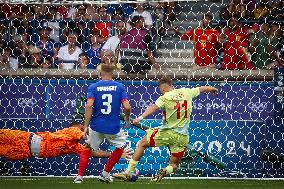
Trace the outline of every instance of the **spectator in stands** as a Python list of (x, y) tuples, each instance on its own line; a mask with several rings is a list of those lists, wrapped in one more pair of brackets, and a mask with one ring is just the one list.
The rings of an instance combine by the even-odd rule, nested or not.
[(0, 60), (0, 70), (7, 69), (11, 68), (10, 67), (10, 63), (11, 51), (11, 49), (7, 47), (5, 48), (2, 50), (1, 49)]
[(0, 52), (4, 52), (3, 51), (7, 46), (7, 44), (5, 40), (0, 38)]
[(5, 38), (6, 33), (7, 35), (8, 29), (8, 23), (4, 21), (0, 21), (0, 40)]
[(239, 27), (237, 18), (232, 17), (229, 21), (229, 25), (228, 29), (224, 31), (224, 33), (220, 34), (224, 36), (220, 38), (226, 40), (222, 41), (224, 43), (223, 47), (224, 51), (224, 56), (222, 65), (222, 69), (227, 69), (231, 70), (238, 69), (256, 69), (253, 65), (249, 60), (249, 56), (247, 48), (248, 48), (249, 43), (247, 33), (245, 33), (241, 27)]
[(230, 16), (231, 17), (242, 18), (246, 18), (247, 16), (246, 8), (244, 4), (243, 5), (242, 0), (231, 0), (230, 5), (229, 3), (228, 9)]
[(97, 8), (97, 14), (95, 16), (95, 20), (99, 20), (100, 22), (94, 24), (93, 28), (93, 32), (99, 32), (100, 36), (105, 37), (103, 38), (108, 38), (110, 33), (109, 31), (112, 26), (111, 22), (111, 16), (107, 14), (106, 10), (108, 9), (104, 6), (101, 6)]
[(22, 59), (19, 59), (19, 63), (22, 68), (39, 68), (41, 64), (42, 60), (41, 54), (41, 50), (39, 48), (35, 47), (31, 47), (30, 49), (29, 47), (29, 55), (26, 60)]
[(270, 14), (271, 10), (271, 6), (269, 4), (269, 0), (260, 0), (260, 1), (257, 6), (255, 10), (254, 11), (254, 18), (257, 19), (263, 19), (267, 18)]
[(1, 3), (0, 6), (0, 19), (6, 19), (10, 18), (10, 17), (12, 14), (12, 10), (14, 5), (12, 4), (5, 3)]
[(100, 62), (102, 63), (97, 66), (97, 70), (100, 71), (101, 69), (101, 64), (110, 64), (114, 66), (116, 71), (121, 71), (122, 66), (121, 65), (121, 64), (117, 62), (117, 58), (116, 58), (114, 53), (111, 51), (101, 51), (101, 58), (102, 56), (101, 60), (103, 60)]
[(74, 32), (70, 32), (68, 35), (67, 40), (68, 44), (60, 48), (58, 54), (59, 64), (59, 68), (66, 69), (74, 69), (76, 63), (77, 63), (79, 56), (82, 52), (82, 51), (77, 45), (76, 47), (77, 38), (77, 34)]
[(90, 60), (90, 64), (86, 67), (89, 69), (95, 69), (100, 62), (101, 64), (101, 59), (100, 54), (102, 47), (102, 45), (105, 39), (97, 32), (98, 33), (93, 33), (91, 36), (91, 46), (86, 52), (86, 53)]
[(156, 2), (158, 3), (154, 3), (154, 8), (155, 6), (153, 14), (156, 21), (156, 25), (158, 30), (164, 30), (157, 33), (161, 34), (164, 33), (165, 29), (165, 22), (164, 24), (165, 18), (165, 3), (163, 2)]
[(150, 12), (146, 11), (144, 8), (145, 4), (136, 4), (136, 6), (135, 11), (131, 14), (131, 18), (133, 18), (135, 16), (142, 16), (144, 19), (145, 28), (149, 30), (151, 29), (153, 24), (153, 20), (151, 15)]
[(107, 13), (107, 7), (105, 6), (101, 6), (97, 8), (97, 13), (94, 18), (96, 20), (105, 21), (109, 21), (111, 20), (111, 16)]
[(43, 58), (46, 57), (52, 57), (56, 59), (58, 55), (59, 45), (59, 44), (54, 41), (54, 40), (50, 38), (50, 34), (52, 30), (51, 28), (47, 27), (42, 27), (39, 34), (40, 36), (40, 40), (34, 45), (38, 48), (41, 49), (41, 55)]
[(95, 18), (96, 12), (96, 8), (94, 4), (88, 4), (86, 10), (86, 19), (89, 20), (94, 20)]
[(277, 30), (276, 26), (272, 26), (270, 30), (269, 29), (269, 25), (265, 23), (263, 23), (261, 28), (262, 28), (256, 35), (255, 39), (253, 40), (252, 44), (255, 50), (255, 66), (260, 69), (272, 69), (280, 65), (281, 60), (277, 53), (277, 46), (279, 41), (275, 35), (275, 30)]
[[(278, 1), (274, 2), (271, 5), (270, 21), (271, 20), (283, 20), (284, 18), (284, 12), (281, 1), (276, 2)], [(284, 2), (283, 0), (282, 2)], [(284, 6), (284, 3), (283, 4)]]
[(116, 35), (109, 38), (103, 46), (102, 49), (105, 51), (110, 51), (117, 56), (118, 56), (117, 48), (120, 43), (122, 37), (126, 32), (125, 22), (121, 21), (117, 21), (115, 25)]
[(44, 69), (47, 69), (52, 68), (52, 58), (50, 57), (46, 57), (42, 58), (42, 60), (40, 64), (40, 67)]
[[(284, 17), (284, 1), (283, 0), (281, 1), (281, 5), (280, 8), (281, 6), (281, 11), (280, 12), (282, 13), (280, 13), (283, 21)], [(283, 23), (282, 24), (283, 26)]]
[[(151, 45), (152, 39), (148, 31), (144, 27), (144, 18), (141, 16), (134, 16), (132, 19), (132, 24), (133, 28), (124, 35), (121, 40), (120, 45), (120, 49), (123, 49), (129, 52), (135, 50), (140, 52), (140, 56), (145, 53), (148, 58), (147, 62), (143, 63), (145, 65), (137, 65), (137, 70), (134, 72), (139, 72), (139, 70), (145, 71), (150, 68), (148, 63), (149, 62), (152, 65), (157, 69), (161, 69), (160, 68), (159, 64), (156, 63), (155, 58), (153, 54), (153, 49), (151, 49)], [(128, 72), (132, 69), (127, 69)], [(124, 69), (126, 69), (124, 64)]]
[(23, 64), (27, 62), (28, 60), (26, 59), (30, 56), (29, 51), (30, 48), (33, 48), (33, 46), (27, 42), (27, 34), (23, 34), (25, 35), (16, 35), (13, 40), (9, 45), (12, 49), (12, 57), (14, 57), (18, 60), (19, 64)]
[(79, 55), (78, 64), (78, 68), (81, 69), (87, 69), (87, 67), (90, 62), (90, 60), (86, 53), (82, 53)]
[(47, 10), (46, 16), (47, 22), (44, 22), (43, 25), (44, 27), (48, 27), (52, 29), (50, 33), (50, 38), (54, 40), (54, 41), (58, 43), (59, 41), (60, 28), (59, 21), (55, 21), (60, 19), (58, 13), (57, 15), (58, 9), (56, 6), (49, 6)]
[(257, 0), (242, 0), (243, 3), (245, 7), (246, 11), (246, 18), (251, 18), (249, 19), (253, 18), (253, 11), (255, 10), (257, 2)]
[[(281, 26), (281, 31), (280, 35), (282, 33), (279, 44), (280, 49), (281, 47), (280, 52), (280, 56), (282, 60), (282, 64), (284, 61), (284, 27), (282, 24)], [(283, 63), (282, 66), (283, 68)], [(284, 3), (283, 4), (284, 6)]]
[(12, 14), (10, 18), (18, 18), (14, 20), (13, 21), (13, 28), (15, 33), (18, 34), (28, 33), (30, 34), (32, 33), (31, 30), (29, 22), (32, 19), (35, 12), (31, 6), (27, 5), (16, 4), (11, 11), (12, 11)]
[(159, 2), (155, 3), (151, 3), (155, 8), (154, 7), (154, 12), (153, 16), (155, 20), (155, 30), (153, 33), (153, 39), (156, 43), (160, 43), (161, 40), (162, 42), (162, 37), (166, 32), (168, 30), (172, 28), (172, 24), (176, 17), (175, 3), (173, 2), (166, 3), (164, 2)]
[(124, 19), (124, 13), (122, 9), (120, 8), (119, 8), (115, 10), (112, 15), (112, 20), (116, 20), (123, 21)]
[(221, 8), (220, 6), (219, 18), (222, 20), (229, 20), (230, 18), (230, 14), (228, 10), (228, 6), (222, 6)]
[(73, 16), (76, 12), (77, 11), (76, 8), (71, 7), (73, 6), (67, 5), (63, 5), (59, 7), (58, 10), (57, 15), (57, 19), (67, 19), (72, 17), (72, 14)]
[(219, 32), (211, 27), (211, 24), (213, 19), (213, 15), (209, 13), (208, 13), (204, 15), (203, 24), (203, 28), (200, 28), (192, 29), (188, 31), (183, 34), (177, 29), (179, 28), (175, 28), (175, 32), (181, 37), (181, 40), (193, 40), (194, 46), (195, 47), (194, 51), (194, 55), (195, 63), (201, 67), (206, 66), (215, 66), (216, 62), (217, 49), (219, 46), (218, 40), (219, 34)]
[(124, 18), (122, 20), (126, 21), (130, 20), (131, 16), (131, 15), (134, 11), (134, 7), (132, 6), (135, 4), (128, 3), (124, 3), (122, 4), (112, 4), (108, 5), (107, 10), (108, 13), (112, 15), (113, 15), (115, 11), (121, 9), (124, 14)]
[(77, 38), (77, 42), (79, 43), (81, 48), (84, 49), (84, 44), (86, 41), (86, 34), (85, 32), (88, 27), (88, 25), (86, 21), (87, 20), (86, 13), (87, 6), (85, 5), (77, 5), (76, 11), (78, 11), (73, 15), (72, 16), (72, 20), (68, 22), (67, 27), (69, 29), (73, 28), (71, 29), (74, 31), (78, 34)]
[(284, 62), (283, 61), (280, 56), (281, 48), (283, 48), (280, 43), (281, 37), (283, 37), (283, 33), (281, 30), (281, 29), (280, 25), (275, 23), (271, 25), (269, 33), (269, 43), (267, 47), (270, 57), (268, 57), (272, 60), (270, 64), (267, 65), (267, 68), (270, 69), (274, 69), (274, 68), (282, 66)]
[(76, 10), (76, 12), (73, 16), (72, 14), (72, 19), (79, 20), (83, 20), (83, 21), (87, 20), (86, 9), (87, 11), (87, 6), (85, 5), (77, 5)]
[(55, 20), (59, 19), (59, 15), (57, 14), (58, 12), (58, 7), (51, 5), (52, 6), (47, 6), (46, 15), (46, 19), (51, 20)]
[(165, 11), (165, 15), (164, 19), (166, 23), (167, 22), (168, 23), (170, 27), (172, 27), (172, 23), (174, 22), (176, 18), (175, 9), (175, 2), (168, 2), (165, 4), (164, 13)]
[(47, 10), (47, 5), (41, 4), (43, 5), (36, 4), (32, 6), (35, 13), (34, 16), (36, 19), (46, 19), (48, 8)]

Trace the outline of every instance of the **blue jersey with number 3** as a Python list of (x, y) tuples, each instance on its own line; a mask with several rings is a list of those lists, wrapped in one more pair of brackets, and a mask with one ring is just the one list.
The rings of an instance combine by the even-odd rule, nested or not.
[(95, 131), (106, 134), (116, 134), (121, 130), (120, 121), (120, 113), (121, 105), (124, 100), (128, 100), (128, 98), (125, 87), (124, 85), (118, 82), (111, 80), (102, 80), (89, 86), (88, 91), (88, 98), (94, 99), (94, 103), (91, 121), (90, 122), (90, 128)]

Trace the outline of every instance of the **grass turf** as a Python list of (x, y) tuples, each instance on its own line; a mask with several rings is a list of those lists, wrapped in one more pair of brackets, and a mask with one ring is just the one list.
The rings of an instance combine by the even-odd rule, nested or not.
[(26, 179), (18, 178), (0, 178), (0, 189), (55, 189), (95, 189), (93, 188), (102, 189), (100, 188), (114, 189), (177, 189), (229, 189), (283, 189), (284, 181), (271, 180), (267, 181), (263, 180), (164, 180), (159, 183), (153, 183), (148, 180), (144, 179), (139, 180), (133, 183), (119, 181), (115, 180), (114, 182), (110, 184), (102, 183), (93, 178), (84, 179), (84, 183), (80, 184), (74, 184), (72, 178), (24, 178)]

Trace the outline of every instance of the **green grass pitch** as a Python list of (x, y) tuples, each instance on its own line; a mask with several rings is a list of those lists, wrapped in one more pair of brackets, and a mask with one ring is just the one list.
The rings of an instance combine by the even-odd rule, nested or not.
[(115, 180), (112, 184), (101, 183), (94, 178), (90, 178), (84, 179), (84, 183), (80, 184), (76, 184), (72, 183), (73, 178), (24, 178), (26, 179), (18, 178), (0, 178), (0, 188), (3, 189), (68, 189), (128, 189), (284, 189), (284, 180), (191, 180), (187, 179), (179, 180), (172, 180), (166, 179), (159, 183), (153, 183), (146, 179), (141, 179), (136, 182), (132, 183), (119, 181)]

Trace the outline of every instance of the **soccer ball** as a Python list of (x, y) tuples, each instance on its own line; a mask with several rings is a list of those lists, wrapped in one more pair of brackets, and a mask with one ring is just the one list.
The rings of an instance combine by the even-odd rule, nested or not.
[(133, 182), (137, 181), (139, 177), (139, 170), (136, 168), (133, 173), (131, 173), (130, 177), (131, 177), (130, 181)]

